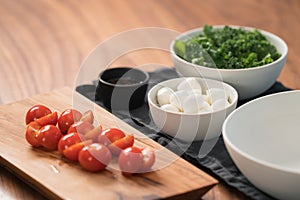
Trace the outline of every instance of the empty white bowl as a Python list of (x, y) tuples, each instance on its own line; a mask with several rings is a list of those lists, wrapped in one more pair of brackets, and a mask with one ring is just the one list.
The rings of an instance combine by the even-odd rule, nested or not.
[(291, 200), (300, 198), (300, 108), (299, 104), (300, 100), (300, 91), (290, 91), (266, 96), (252, 101), (240, 107), (230, 114), (224, 123), (222, 131), (225, 144), (233, 160), (242, 173), (258, 188), (274, 197), (281, 199), (287, 199)]
[[(281, 55), (281, 57), (275, 61), (269, 64), (261, 66), (251, 68), (237, 69), (223, 69), (211, 68), (193, 64), (181, 58), (174, 53), (174, 49), (175, 39), (171, 44), (170, 48), (171, 56), (174, 66), (179, 73), (186, 77), (200, 77), (218, 80), (223, 81), (233, 86), (238, 92), (239, 98), (240, 100), (254, 97), (262, 93), (268, 89), (274, 84), (280, 73), (286, 61), (288, 50), (286, 43), (279, 37), (267, 31), (259, 30), (276, 48)], [(183, 40), (197, 35), (203, 32), (203, 28), (197, 28), (183, 33), (176, 38), (176, 40)], [(246, 27), (242, 27), (246, 30), (252, 30), (255, 28)], [(222, 28), (225, 26), (214, 26), (214, 28)], [(238, 28), (240, 26), (229, 26)]]
[(175, 112), (163, 110), (158, 104), (156, 96), (159, 89), (166, 86), (174, 90), (177, 88), (178, 84), (186, 80), (188, 78), (177, 78), (162, 82), (152, 87), (148, 94), (148, 101), (150, 112), (154, 122), (158, 128), (163, 132), (175, 138), (188, 142), (199, 140), (209, 139), (220, 136), (221, 132), (222, 125), (226, 117), (236, 108), (238, 97), (236, 90), (231, 86), (225, 83), (219, 81), (207, 79), (197, 78), (196, 79), (201, 85), (203, 91), (209, 88), (220, 88), (225, 90), (229, 94), (230, 104), (222, 109), (208, 112), (204, 113), (192, 114)]

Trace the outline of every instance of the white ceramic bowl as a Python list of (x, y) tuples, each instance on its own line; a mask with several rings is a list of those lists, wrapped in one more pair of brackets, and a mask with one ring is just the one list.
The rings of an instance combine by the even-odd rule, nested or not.
[(229, 94), (230, 104), (223, 109), (199, 114), (192, 114), (182, 113), (176, 112), (166, 111), (160, 108), (157, 102), (157, 93), (160, 88), (166, 86), (174, 90), (176, 90), (177, 85), (183, 81), (184, 81), (188, 78), (178, 78), (174, 79), (171, 79), (160, 83), (151, 88), (148, 94), (148, 101), (150, 112), (154, 122), (159, 129), (163, 132), (178, 139), (188, 142), (191, 142), (195, 140), (201, 140), (214, 138), (219, 136), (221, 132), (222, 125), (226, 117), (236, 108), (238, 97), (236, 90), (231, 86), (225, 83), (219, 81), (207, 79), (197, 78), (196, 79), (204, 90), (208, 88), (219, 88), (224, 89)]
[[(286, 61), (288, 50), (286, 43), (279, 37), (271, 33), (261, 30), (259, 30), (277, 49), (281, 56), (281, 57), (272, 63), (258, 67), (241, 69), (222, 69), (212, 68), (196, 65), (184, 60), (175, 54), (174, 49), (175, 39), (171, 44), (170, 48), (171, 56), (174, 66), (180, 74), (186, 77), (200, 77), (218, 80), (223, 81), (233, 86), (238, 92), (240, 100), (254, 97), (262, 93), (268, 89), (274, 84), (280, 73)], [(198, 34), (203, 32), (202, 28), (194, 29), (184, 33), (178, 36), (175, 40), (183, 40), (194, 36)], [(248, 30), (252, 30), (255, 28), (246, 27), (242, 27)], [(221, 28), (225, 26), (213, 26), (216, 28)], [(237, 26), (230, 26), (233, 27), (239, 27)]]
[(300, 108), (299, 104), (300, 100), (300, 91), (290, 91), (267, 96), (254, 100), (240, 107), (230, 114), (224, 123), (222, 131), (225, 143), (230, 155), (237, 166), (240, 170), (255, 186), (276, 198), (283, 199), (299, 199), (300, 195)]

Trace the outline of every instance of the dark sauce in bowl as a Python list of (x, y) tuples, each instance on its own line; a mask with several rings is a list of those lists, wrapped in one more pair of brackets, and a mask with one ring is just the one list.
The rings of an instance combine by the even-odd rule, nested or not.
[(135, 84), (142, 83), (142, 81), (134, 78), (128, 77), (122, 77), (120, 78), (112, 78), (107, 80), (107, 82), (112, 83), (110, 84), (125, 85), (131, 85)]

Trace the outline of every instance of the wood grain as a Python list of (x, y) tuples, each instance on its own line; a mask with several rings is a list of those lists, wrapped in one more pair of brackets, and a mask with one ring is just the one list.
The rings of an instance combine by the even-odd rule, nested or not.
[[(73, 87), (77, 73), (83, 60), (95, 46), (109, 37), (127, 30), (144, 27), (160, 27), (172, 29), (180, 32), (207, 24), (232, 24), (252, 26), (267, 30), (280, 36), (287, 42), (289, 49), (288, 60), (279, 78), (283, 84), (293, 89), (300, 89), (300, 58), (298, 54), (300, 50), (300, 39), (298, 35), (300, 31), (300, 1), (296, 0), (209, 0), (151, 0), (147, 1), (133, 0), (113, 0), (109, 1), (101, 0), (0, 0), (0, 65), (1, 69), (0, 78), (0, 104), (12, 102), (40, 93), (67, 86)], [(15, 199), (41, 199), (40, 195), (35, 198), (35, 192), (7, 171), (0, 168), (0, 198)], [(146, 51), (126, 55), (115, 61), (112, 65), (127, 65), (138, 66), (147, 63), (160, 63), (172, 66), (168, 53), (153, 51)], [(221, 183), (205, 196), (205, 199), (244, 199), (238, 192), (229, 189)]]
[[(1, 106), (0, 132), (2, 136), (0, 139), (0, 163), (34, 188), (50, 199), (84, 199), (88, 196), (89, 199), (138, 199), (198, 199), (217, 183), (216, 180), (152, 140), (148, 138), (143, 134), (122, 121), (84, 97), (68, 88), (58, 90), (26, 99), (14, 103)], [(115, 159), (108, 165), (108, 169), (100, 173), (91, 173), (84, 170), (76, 163), (63, 158), (57, 151), (47, 152), (38, 148), (32, 148), (26, 141), (24, 137), (25, 127), (23, 113), (30, 107), (38, 103), (46, 105), (51, 109), (60, 113), (66, 109), (71, 107), (75, 100), (77, 104), (77, 109), (83, 112), (92, 108), (97, 124), (101, 124), (104, 128), (116, 127), (120, 128), (127, 134), (134, 134), (135, 138), (135, 146), (143, 147), (149, 146), (155, 149), (156, 153), (156, 161), (153, 167), (153, 172), (139, 174), (129, 177), (122, 176)], [(177, 177), (175, 181), (172, 177)]]

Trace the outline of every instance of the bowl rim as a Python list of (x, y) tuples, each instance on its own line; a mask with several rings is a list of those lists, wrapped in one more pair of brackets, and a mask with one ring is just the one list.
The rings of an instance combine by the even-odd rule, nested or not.
[[(235, 113), (240, 112), (241, 109), (246, 109), (243, 107), (247, 107), (250, 104), (254, 104), (259, 101), (261, 101), (265, 99), (269, 99), (274, 97), (275, 96), (280, 96), (292, 93), (299, 93), (300, 95), (300, 90), (294, 90), (290, 91), (281, 92), (273, 94), (272, 94), (257, 98), (246, 103), (239, 107), (229, 114), (227, 118), (225, 120), (222, 126), (222, 134), (225, 144), (229, 146), (231, 148), (238, 154), (247, 159), (253, 162), (266, 167), (285, 172), (291, 173), (296, 175), (300, 175), (300, 170), (291, 169), (291, 168), (272, 163), (273, 162), (266, 161), (262, 159), (257, 158), (242, 150), (232, 143), (228, 136), (228, 134), (226, 130), (227, 125), (231, 119), (235, 114)], [(227, 150), (229, 149), (226, 146)]]
[[(105, 85), (107, 85), (112, 87), (129, 88), (144, 85), (148, 83), (149, 81), (150, 76), (149, 73), (143, 70), (137, 68), (122, 66), (120, 67), (115, 67), (106, 69), (100, 72), (98, 76), (98, 81)], [(145, 79), (137, 83), (131, 84), (114, 84), (107, 81), (103, 79), (102, 80), (102, 76), (105, 72), (112, 71), (116, 71), (119, 70), (126, 70), (128, 71), (133, 70), (137, 72), (145, 75)]]
[(176, 54), (173, 47), (174, 47), (175, 41), (188, 36), (192, 34), (194, 34), (198, 32), (202, 32), (203, 28), (204, 27), (196, 28), (192, 29), (182, 33), (179, 35), (173, 40), (172, 41), (170, 45), (170, 51), (172, 56), (176, 59), (186, 64), (191, 65), (197, 68), (203, 68), (209, 70), (214, 70), (222, 72), (229, 72), (246, 71), (250, 71), (263, 68), (266, 68), (272, 65), (276, 64), (280, 62), (286, 58), (288, 53), (288, 47), (286, 43), (283, 39), (276, 35), (270, 32), (258, 28), (245, 26), (235, 25), (211, 25), (215, 28), (219, 29), (224, 27), (227, 26), (234, 28), (243, 28), (246, 30), (255, 30), (255, 29), (259, 31), (264, 35), (270, 37), (271, 37), (279, 42), (283, 45), (283, 52), (279, 58), (273, 62), (260, 66), (252, 67), (248, 68), (230, 69), (217, 68), (212, 68), (195, 64), (194, 64), (183, 59)]
[[(237, 103), (238, 99), (238, 94), (236, 89), (232, 86), (231, 85), (224, 82), (212, 79), (197, 77), (180, 77), (178, 78), (174, 78), (163, 81), (158, 83), (151, 88), (148, 93), (147, 96), (148, 103), (155, 108), (168, 114), (177, 115), (182, 117), (183, 116), (201, 116), (210, 115), (215, 113), (222, 112), (231, 106)], [(178, 81), (186, 79), (190, 79), (188, 78), (194, 78), (198, 80), (205, 81), (207, 80), (213, 82), (219, 83), (226, 86), (227, 87), (234, 93), (234, 98), (231, 103), (222, 109), (219, 109), (211, 112), (195, 113), (185, 113), (170, 111), (165, 110), (161, 109), (158, 105), (151, 100), (150, 95), (151, 94), (153, 93), (153, 90), (159, 86), (163, 86), (163, 84), (164, 84), (171, 81)]]

